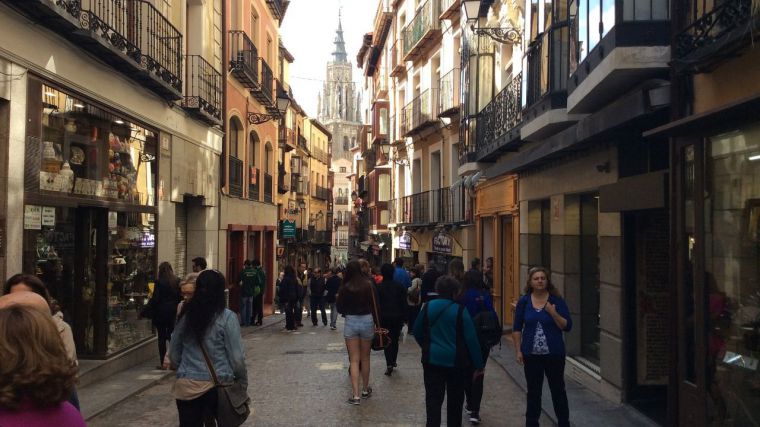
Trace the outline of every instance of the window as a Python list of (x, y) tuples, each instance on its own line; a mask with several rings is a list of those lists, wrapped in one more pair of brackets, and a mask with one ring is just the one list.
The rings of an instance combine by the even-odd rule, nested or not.
[(228, 140), (229, 144), (229, 152), (232, 157), (238, 158), (238, 146), (243, 128), (242, 124), (237, 117), (232, 117), (230, 120), (230, 128)]
[(253, 5), (251, 5), (251, 18), (250, 16), (251, 24), (251, 38), (254, 44), (254, 45), (258, 47), (259, 41), (259, 36), (258, 38), (259, 30), (259, 17)]
[(343, 166), (339, 168), (339, 172), (342, 173), (346, 173), (346, 167), (343, 167)]
[(270, 174), (271, 174), (272, 151), (272, 147), (270, 143), (266, 143), (265, 158), (265, 163), (264, 165), (265, 173)]
[(349, 143), (349, 138), (346, 136), (344, 136), (343, 139), (343, 149), (344, 151), (348, 151), (350, 150)]

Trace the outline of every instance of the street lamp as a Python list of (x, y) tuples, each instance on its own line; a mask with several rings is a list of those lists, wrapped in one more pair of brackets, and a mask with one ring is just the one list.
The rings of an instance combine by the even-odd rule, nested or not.
[(261, 124), (266, 122), (284, 117), (286, 111), (291, 101), (289, 95), (282, 86), (278, 83), (276, 103), (277, 113), (265, 114), (253, 112), (247, 112), (248, 121), (252, 124)]
[(301, 219), (301, 238), (302, 242), (304, 238), (303, 230), (304, 230), (303, 226), (304, 218), (304, 214), (306, 206), (306, 204), (304, 200), (300, 200), (299, 202), (299, 206)]
[(522, 32), (519, 28), (512, 26), (496, 28), (482, 27), (476, 27), (475, 25), (478, 21), (481, 3), (481, 0), (465, 0), (464, 3), (465, 16), (466, 20), (470, 25), (471, 31), (478, 36), (487, 36), (497, 42), (505, 44), (520, 44), (522, 41)]

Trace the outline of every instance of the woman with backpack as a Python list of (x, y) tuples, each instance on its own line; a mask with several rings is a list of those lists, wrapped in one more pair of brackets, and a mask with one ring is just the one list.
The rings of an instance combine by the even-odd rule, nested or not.
[(302, 287), (298, 280), (295, 270), (292, 266), (289, 265), (284, 268), (284, 274), (279, 286), (279, 299), (285, 310), (286, 322), (286, 330), (291, 331), (295, 331), (297, 328), (297, 324), (296, 311), (299, 306), (299, 299)]
[(427, 421), (428, 427), (441, 425), (441, 407), (445, 396), (447, 401), (447, 426), (461, 426), (466, 375), (471, 375), (476, 378), (482, 375), (483, 363), (479, 342), (470, 316), (464, 306), (457, 303), (462, 291), (462, 284), (452, 276), (443, 276), (436, 281), (436, 288), (439, 298), (428, 302), (423, 306), (414, 326), (414, 337), (422, 349), (422, 355)]
[(541, 398), (544, 375), (547, 379), (551, 393), (553, 404), (559, 427), (569, 426), (569, 411), (564, 379), (565, 351), (563, 332), (571, 331), (572, 321), (567, 305), (549, 279), (549, 271), (541, 266), (529, 269), (525, 295), (519, 299), (516, 307), (513, 333), (517, 362), (523, 365), (527, 384), (527, 397), (526, 426), (538, 426), (541, 412)]
[(179, 416), (180, 427), (201, 427), (207, 421), (214, 425), (212, 421), (226, 415), (218, 412), (218, 403), (219, 393), (226, 393), (217, 384), (234, 384), (243, 390), (248, 386), (247, 371), (239, 324), (237, 315), (225, 307), (225, 277), (217, 270), (205, 270), (198, 276), (193, 297), (185, 303), (171, 341), (170, 357), (171, 363), (177, 370), (177, 379), (173, 389)]
[[(473, 320), (478, 337), (484, 368), (489, 357), (491, 347), (501, 339), (501, 324), (495, 311), (491, 295), (482, 280), (465, 280), (465, 291), (460, 300)], [(466, 377), (465, 392), (466, 403), (465, 411), (469, 416), (469, 421), (473, 424), (478, 424), (482, 421), (479, 414), (483, 391), (484, 375), (474, 378), (474, 368), (471, 367)]]

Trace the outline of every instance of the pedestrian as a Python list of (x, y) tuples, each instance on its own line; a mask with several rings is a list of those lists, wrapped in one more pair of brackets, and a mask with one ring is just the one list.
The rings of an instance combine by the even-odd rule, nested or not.
[(336, 297), (341, 285), (341, 279), (336, 268), (331, 269), (333, 270), (326, 270), (326, 281), (325, 288), (326, 286), (325, 303), (330, 311), (330, 330), (337, 330), (337, 324), (338, 313), (336, 303)]
[(397, 366), (397, 358), (399, 347), (399, 339), (406, 315), (406, 300), (407, 292), (403, 285), (397, 282), (393, 279), (395, 270), (392, 264), (386, 263), (381, 266), (382, 281), (377, 288), (378, 302), (380, 314), (380, 323), (382, 327), (388, 329), (390, 341), (384, 349), (384, 353), (386, 362), (386, 367), (385, 376), (391, 376), (393, 371)]
[(361, 271), (365, 276), (366, 277), (371, 280), (374, 280), (372, 275), (371, 268), (371, 267), (368, 261), (364, 258), (361, 258), (357, 261), (359, 262), (361, 267)]
[(411, 335), (416, 318), (421, 306), (421, 295), (422, 281), (421, 276), (423, 269), (422, 265), (417, 265), (410, 270), (410, 274), (412, 278), (412, 284), (408, 290), (407, 288), (407, 323), (408, 331)]
[[(8, 302), (8, 298), (0, 307), (0, 390), (0, 426), (9, 427), (84, 427), (85, 423), (82, 416), (72, 404), (66, 401), (71, 395), (76, 381), (77, 369), (76, 365), (69, 357), (49, 312), (49, 307), (45, 310)], [(43, 298), (35, 294), (31, 295), (43, 302), (43, 309), (48, 304)]]
[(280, 293), (279, 291), (282, 280), (284, 276), (284, 272), (280, 271), (276, 282), (274, 300), (276, 307), (280, 314), (284, 314), (285, 310), (284, 309), (284, 305), (283, 301), (279, 298)]
[[(36, 302), (40, 309), (45, 309), (40, 303), (42, 299), (47, 306), (65, 349), (68, 356), (73, 363), (78, 367), (77, 353), (72, 331), (70, 325), (64, 321), (62, 312), (59, 307), (54, 309), (49, 292), (44, 282), (36, 276), (27, 274), (16, 274), (7, 280), (4, 287), (4, 294), (6, 295), (26, 293), (30, 292), (35, 294), (41, 298), (30, 298), (30, 295), (17, 295), (20, 303), (30, 302), (33, 306)], [(78, 394), (74, 385), (69, 401), (78, 411), (80, 408)]]
[(525, 293), (518, 301), (515, 311), (513, 331), (517, 362), (524, 366), (527, 388), (526, 426), (538, 426), (541, 412), (541, 399), (544, 377), (545, 375), (551, 392), (552, 400), (559, 427), (569, 426), (569, 409), (564, 380), (565, 348), (563, 333), (571, 330), (572, 322), (567, 305), (551, 282), (548, 270), (543, 267), (534, 267), (529, 270)]
[(310, 302), (311, 318), (313, 326), (317, 326), (318, 322), (317, 315), (317, 310), (321, 310), (321, 317), (323, 325), (327, 327), (327, 318), (324, 299), (326, 287), (325, 284), (325, 279), (323, 276), (320, 268), (315, 268), (313, 276), (310, 282)]
[[(496, 314), (493, 304), (491, 295), (489, 290), (485, 288), (485, 284), (482, 280), (478, 280), (478, 275), (473, 272), (480, 273), (476, 268), (480, 261), (476, 258), (472, 262), (472, 268), (465, 276), (465, 291), (462, 296), (460, 302), (467, 308), (467, 312), (474, 321), (476, 317), (481, 311), (487, 311)], [(475, 367), (471, 367), (465, 377), (465, 396), (466, 400), (465, 411), (469, 416), (469, 421), (473, 424), (477, 424), (481, 423), (480, 408), (483, 393), (484, 379), (484, 374), (477, 377), (474, 375)], [(489, 357), (490, 351), (490, 346), (479, 337), (480, 350), (482, 357), (484, 370)]]
[(245, 260), (243, 269), (239, 275), (238, 283), (241, 288), (240, 322), (241, 326), (246, 327), (251, 325), (252, 311), (256, 274), (253, 269), (250, 260)]
[(480, 289), (485, 287), (483, 274), (480, 269), (480, 259), (476, 257), (471, 261), (471, 269), (466, 272), (464, 276), (464, 281), (465, 289)]
[(484, 271), (484, 278), (485, 286), (489, 291), (489, 292), (493, 293), (493, 264), (494, 258), (489, 256), (486, 260)]
[[(361, 405), (361, 398), (370, 398), (373, 389), (369, 386), (370, 374), (370, 355), (371, 345), (374, 334), (375, 323), (372, 313), (372, 302), (374, 286), (362, 269), (360, 261), (350, 261), (347, 266), (343, 283), (337, 295), (337, 310), (345, 316), (344, 336), (350, 363), (349, 370), (352, 388), (352, 395), (347, 402), (354, 405)], [(360, 390), (360, 381), (362, 385)]]
[[(181, 300), (177, 306), (175, 320), (175, 324), (178, 319), (183, 307), (192, 297), (195, 291), (195, 282), (199, 273), (189, 273), (180, 283), (180, 290)], [(170, 350), (168, 349), (163, 361), (163, 369), (166, 370), (171, 369), (170, 354)]]
[(402, 257), (397, 257), (394, 262), (395, 266), (394, 276), (393, 278), (396, 282), (401, 283), (407, 290), (411, 285), (411, 278), (408, 272), (404, 268), (404, 261)]
[(304, 268), (302, 277), (299, 278), (299, 283), (302, 287), (299, 291), (299, 304), (296, 322), (298, 327), (304, 326), (302, 322), (304, 314), (304, 309), (306, 312), (306, 318), (310, 317), (309, 285), (309, 281), (311, 277), (311, 268), (307, 268), (306, 264), (302, 264)]
[(292, 266), (288, 265), (284, 269), (283, 279), (280, 283), (279, 296), (280, 301), (284, 305), (286, 320), (286, 330), (293, 331), (297, 329), (296, 316), (296, 312), (299, 302), (299, 297), (301, 286), (298, 281), (295, 270)]
[(163, 361), (167, 350), (167, 342), (170, 338), (175, 324), (177, 306), (180, 302), (179, 287), (179, 280), (174, 274), (171, 264), (167, 262), (162, 262), (159, 266), (158, 280), (157, 280), (154, 291), (147, 305), (149, 308), (149, 317), (151, 317), (153, 325), (157, 330), (159, 354), (159, 362), (157, 369), (164, 369)]
[(192, 259), (192, 272), (195, 273), (199, 273), (207, 269), (207, 263), (204, 257), (197, 257)]
[(459, 281), (463, 291), (464, 287), (465, 279), (465, 274), (464, 265), (461, 259), (455, 258), (450, 261), (448, 265), (449, 276), (454, 278)]
[(263, 323), (263, 298), (266, 287), (267, 276), (262, 266), (260, 260), (254, 259), (251, 264), (254, 274), (253, 301), (253, 311), (252, 318), (250, 323), (257, 326), (261, 326)]
[(422, 275), (421, 301), (423, 304), (438, 297), (435, 287), (437, 279), (442, 275), (438, 270), (433, 263), (429, 263), (427, 271)]
[(461, 426), (462, 418), (462, 410), (466, 380), (465, 375), (474, 369), (474, 376), (482, 375), (483, 361), (475, 329), (469, 314), (464, 307), (456, 302), (462, 291), (461, 282), (450, 276), (443, 276), (436, 281), (437, 299), (430, 301), (423, 306), (414, 326), (414, 337), (422, 349), (422, 359), (427, 420), (427, 427), (441, 426), (441, 407), (445, 396), (447, 403), (447, 426)]
[(171, 343), (170, 357), (172, 365), (177, 368), (177, 378), (173, 390), (179, 417), (180, 427), (199, 427), (217, 418), (218, 391), (210, 371), (211, 364), (221, 384), (241, 383), (245, 388), (248, 382), (245, 358), (237, 315), (225, 307), (225, 277), (217, 270), (205, 270), (198, 276), (194, 295), (184, 306)]

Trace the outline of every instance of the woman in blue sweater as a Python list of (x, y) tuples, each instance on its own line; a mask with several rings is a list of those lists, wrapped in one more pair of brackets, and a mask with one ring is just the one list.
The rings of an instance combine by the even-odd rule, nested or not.
[(513, 335), (518, 363), (523, 364), (527, 385), (526, 427), (539, 426), (538, 422), (541, 412), (541, 397), (544, 374), (548, 382), (559, 427), (569, 426), (569, 411), (564, 379), (565, 349), (562, 333), (571, 330), (572, 322), (567, 305), (549, 279), (549, 272), (544, 267), (534, 267), (528, 271), (528, 280), (524, 295), (517, 303), (513, 328)]
[(414, 337), (422, 349), (422, 360), (424, 377), (427, 423), (428, 427), (441, 426), (441, 407), (447, 393), (447, 426), (461, 426), (465, 381), (465, 373), (470, 365), (475, 368), (473, 377), (480, 377), (483, 373), (483, 362), (476, 332), (470, 316), (464, 306), (455, 302), (462, 292), (461, 282), (450, 276), (443, 276), (436, 281), (436, 291), (439, 295), (439, 299), (433, 300), (425, 304), (416, 319), (414, 327)]

